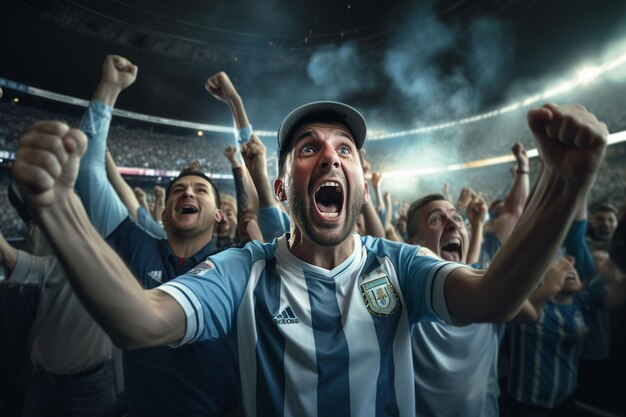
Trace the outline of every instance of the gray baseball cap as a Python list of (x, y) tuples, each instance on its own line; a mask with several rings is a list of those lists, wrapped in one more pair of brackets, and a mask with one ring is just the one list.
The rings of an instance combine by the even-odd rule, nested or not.
[(316, 101), (301, 106), (292, 111), (282, 122), (278, 131), (278, 145), (281, 150), (288, 145), (293, 138), (292, 136), (299, 127), (306, 123), (319, 122), (339, 122), (345, 124), (352, 135), (355, 143), (358, 149), (362, 148), (364, 143), (367, 131), (366, 123), (364, 117), (357, 110), (350, 106), (339, 102), (329, 101)]

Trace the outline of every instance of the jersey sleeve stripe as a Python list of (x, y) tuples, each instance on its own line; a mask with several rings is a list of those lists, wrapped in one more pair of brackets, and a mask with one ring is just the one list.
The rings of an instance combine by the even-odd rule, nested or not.
[(203, 311), (200, 303), (193, 291), (183, 284), (179, 282), (169, 282), (157, 288), (171, 296), (179, 303), (186, 317), (186, 327), (184, 337), (177, 343), (170, 344), (170, 347), (177, 347), (194, 341), (202, 334), (204, 327)]
[(455, 324), (455, 320), (451, 316), (446, 303), (444, 287), (446, 279), (449, 273), (456, 269), (464, 266), (465, 265), (454, 263), (447, 263), (447, 262), (439, 265), (432, 269), (429, 278), (429, 291), (428, 300), (429, 306), (435, 314), (447, 323), (451, 324)]

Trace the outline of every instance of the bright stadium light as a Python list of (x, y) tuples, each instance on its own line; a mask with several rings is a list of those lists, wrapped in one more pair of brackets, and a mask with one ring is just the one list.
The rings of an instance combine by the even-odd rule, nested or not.
[(601, 72), (598, 67), (586, 67), (577, 71), (577, 79), (580, 83), (585, 84), (590, 82), (599, 76)]

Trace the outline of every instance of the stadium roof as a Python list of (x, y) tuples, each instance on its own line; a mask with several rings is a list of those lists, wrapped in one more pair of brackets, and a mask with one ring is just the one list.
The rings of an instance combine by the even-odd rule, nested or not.
[(255, 128), (275, 130), (282, 115), (303, 102), (322, 99), (344, 100), (362, 109), (369, 120), (383, 120), (399, 129), (409, 129), (420, 123), (465, 116), (490, 108), (543, 78), (556, 78), (563, 72), (597, 59), (610, 43), (626, 37), (626, 3), (619, 1), (554, 0), (550, 1), (528, 0), (339, 1), (331, 0), (304, 1), (183, 0), (171, 1), (71, 0), (16, 0), (3, 3), (0, 27), (0, 77), (68, 95), (88, 99), (98, 81), (103, 57), (110, 52), (126, 56), (140, 67), (138, 81), (118, 99), (118, 108), (141, 113), (203, 123), (230, 124), (230, 116), (224, 105), (211, 98), (202, 85), (208, 76), (222, 69), (229, 73), (244, 99)]

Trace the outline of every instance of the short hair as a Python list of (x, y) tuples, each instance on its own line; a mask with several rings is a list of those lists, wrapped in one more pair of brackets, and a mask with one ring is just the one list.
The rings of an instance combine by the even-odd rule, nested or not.
[(594, 214), (597, 212), (609, 212), (607, 211), (613, 212), (616, 216), (617, 217), (619, 216), (619, 212), (617, 208), (613, 205), (609, 203), (603, 203), (605, 204), (600, 204), (595, 206), (591, 208), (591, 213)]
[(237, 202), (236, 198), (229, 194), (223, 194), (220, 196), (221, 204), (226, 204), (231, 205), (236, 211), (237, 207)]
[(429, 194), (420, 198), (412, 203), (409, 208), (407, 212), (407, 234), (409, 238), (415, 237), (417, 235), (417, 231), (419, 222), (419, 211), (426, 205), (431, 202), (436, 201), (447, 201), (446, 197), (441, 194), (435, 193), (433, 194)]
[(172, 187), (174, 186), (177, 181), (184, 177), (193, 175), (200, 177), (207, 181), (211, 186), (213, 190), (215, 198), (215, 203), (217, 208), (219, 209), (221, 205), (220, 195), (217, 188), (211, 179), (202, 172), (192, 169), (183, 169), (178, 176), (171, 181), (168, 185), (166, 191), (166, 196), (165, 201), (167, 201), (170, 195)]

